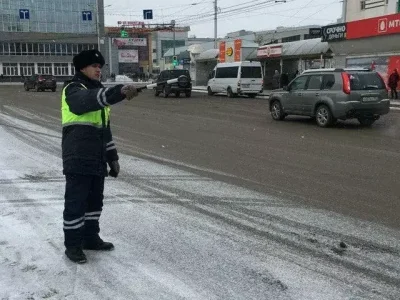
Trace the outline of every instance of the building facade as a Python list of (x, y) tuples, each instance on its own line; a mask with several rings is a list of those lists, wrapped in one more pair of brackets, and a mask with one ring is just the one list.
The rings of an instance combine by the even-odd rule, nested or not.
[(16, 1), (10, 0), (1, 0), (0, 5), (0, 74), (4, 80), (17, 81), (23, 77), (35, 74), (52, 74), (60, 81), (67, 79), (75, 73), (72, 64), (73, 56), (85, 49), (94, 49), (100, 47), (101, 52), (105, 49), (104, 36), (104, 7), (103, 0), (39, 0), (35, 1), (27, 0)]
[(365, 67), (372, 68), (378, 71), (386, 81), (394, 68), (400, 69), (400, 13), (395, 14), (381, 15), (376, 17), (329, 25), (322, 28), (322, 39), (329, 43), (330, 47), (335, 55), (334, 59), (336, 67)]
[(348, 22), (371, 18), (384, 15), (393, 14), (398, 12), (399, 0), (343, 0), (343, 11), (342, 22)]
[(175, 30), (175, 39), (174, 36), (174, 32), (170, 30), (164, 30), (154, 31), (152, 34), (152, 51), (153, 65), (154, 69), (159, 69), (157, 70), (163, 69), (164, 63), (163, 58), (166, 53), (169, 49), (181, 47), (187, 45), (188, 39), (188, 32), (190, 31), (190, 27), (176, 27)]

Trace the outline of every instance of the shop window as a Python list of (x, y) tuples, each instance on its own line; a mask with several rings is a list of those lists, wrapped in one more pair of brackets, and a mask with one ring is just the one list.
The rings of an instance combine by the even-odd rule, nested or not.
[(360, 6), (361, 4), (361, 10), (365, 10), (366, 8), (366, 1), (361, 1)]

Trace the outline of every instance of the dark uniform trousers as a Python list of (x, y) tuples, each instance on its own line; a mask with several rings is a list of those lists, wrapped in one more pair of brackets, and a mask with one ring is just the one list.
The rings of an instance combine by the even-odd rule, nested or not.
[(66, 173), (66, 178), (65, 202), (63, 215), (64, 221), (64, 225), (65, 247), (81, 247), (84, 240), (89, 242), (97, 239), (100, 231), (99, 224), (99, 219), (102, 211), (103, 203), (104, 182), (105, 178), (101, 176), (70, 174)]

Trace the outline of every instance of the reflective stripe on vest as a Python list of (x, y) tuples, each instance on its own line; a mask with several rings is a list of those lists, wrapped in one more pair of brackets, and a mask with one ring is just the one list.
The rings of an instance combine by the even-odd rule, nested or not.
[[(101, 128), (103, 127), (101, 113), (103, 109), (82, 114), (83, 115), (77, 115), (71, 112), (68, 105), (66, 101), (66, 97), (65, 93), (66, 89), (71, 83), (67, 84), (62, 92), (61, 106), (62, 120), (62, 126), (64, 127), (72, 125), (87, 125), (96, 127)], [(106, 127), (110, 116), (110, 107), (104, 107), (105, 115), (105, 125)], [(82, 84), (81, 84), (84, 89), (88, 89)]]

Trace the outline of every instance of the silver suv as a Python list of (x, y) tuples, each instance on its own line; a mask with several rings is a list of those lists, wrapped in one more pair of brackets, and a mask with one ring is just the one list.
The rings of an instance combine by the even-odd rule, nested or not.
[(269, 106), (272, 118), (275, 120), (282, 120), (288, 115), (300, 115), (309, 116), (315, 118), (318, 125), (322, 127), (327, 127), (339, 119), (344, 120), (353, 118), (357, 118), (360, 123), (365, 126), (371, 126), (380, 116), (388, 113), (390, 109), (390, 102), (385, 83), (380, 74), (369, 69), (359, 68), (337, 68), (335, 69), (313, 69), (305, 71), (288, 85), (281, 90), (272, 93), (269, 99)]

